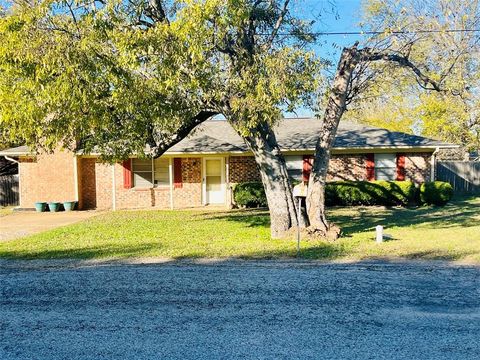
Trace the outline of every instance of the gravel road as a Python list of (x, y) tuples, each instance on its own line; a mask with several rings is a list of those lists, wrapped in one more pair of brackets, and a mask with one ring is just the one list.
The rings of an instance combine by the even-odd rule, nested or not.
[(457, 267), (436, 263), (384, 263), (324, 264), (305, 262), (270, 261), (256, 262), (231, 261), (203, 264), (180, 262), (161, 264), (133, 265), (123, 264), (84, 266), (80, 264), (56, 266), (26, 266), (23, 262), (0, 261), (0, 359), (237, 359), (480, 359), (480, 267)]

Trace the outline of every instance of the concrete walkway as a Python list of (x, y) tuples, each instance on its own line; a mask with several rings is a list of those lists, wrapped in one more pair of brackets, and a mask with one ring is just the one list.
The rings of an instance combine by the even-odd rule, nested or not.
[(0, 217), (0, 241), (6, 241), (11, 240), (63, 226), (78, 222), (89, 218), (98, 214), (96, 211), (75, 211), (71, 212), (60, 212), (54, 213), (46, 212), (42, 213), (32, 212), (14, 212), (11, 214), (6, 216)]

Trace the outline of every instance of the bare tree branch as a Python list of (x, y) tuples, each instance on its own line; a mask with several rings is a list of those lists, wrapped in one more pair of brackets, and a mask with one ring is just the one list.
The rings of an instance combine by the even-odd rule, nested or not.
[[(419, 81), (419, 85), (421, 85), (424, 89), (429, 90), (434, 90), (440, 92), (445, 91), (441, 86), (441, 84), (422, 72), (419, 68), (406, 57), (398, 54), (382, 52), (376, 52), (369, 48), (365, 48), (360, 50), (361, 61), (381, 61), (394, 62), (403, 67), (411, 69), (416, 76)], [(432, 87), (428, 87), (429, 84)]]
[(265, 46), (266, 48), (270, 48), (272, 43), (274, 40), (281, 26), (288, 11), (288, 7), (290, 0), (285, 0), (283, 7), (275, 24), (271, 34), (267, 41)]
[(151, 154), (154, 158), (158, 158), (170, 148), (182, 140), (194, 129), (199, 125), (219, 113), (211, 111), (200, 111), (197, 115), (187, 121), (183, 122), (179, 128), (177, 128), (175, 132), (173, 132), (166, 136), (163, 136), (159, 139), (155, 139), (154, 129), (149, 129), (150, 133), (150, 139), (148, 143), (150, 150)]
[(146, 14), (153, 20), (157, 22), (164, 22), (169, 23), (169, 21), (165, 10), (163, 5), (162, 0), (149, 0), (149, 5), (146, 10)]

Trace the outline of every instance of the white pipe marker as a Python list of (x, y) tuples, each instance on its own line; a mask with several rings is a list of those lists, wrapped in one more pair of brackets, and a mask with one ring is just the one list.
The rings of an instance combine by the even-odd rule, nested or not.
[(383, 226), (379, 225), (377, 225), (376, 228), (376, 242), (378, 243), (382, 243), (383, 241)]

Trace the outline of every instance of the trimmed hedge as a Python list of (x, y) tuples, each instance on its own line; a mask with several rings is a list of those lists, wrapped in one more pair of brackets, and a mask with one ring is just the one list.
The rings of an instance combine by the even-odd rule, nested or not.
[(267, 201), (263, 185), (261, 182), (248, 182), (246, 183), (241, 183), (236, 185), (234, 189), (234, 199), (236, 204), (242, 207), (252, 208), (253, 207), (267, 207)]
[[(412, 181), (336, 181), (327, 183), (325, 191), (326, 200), (326, 206), (332, 206), (336, 205), (345, 206), (366, 205), (401, 206), (416, 203), (443, 205), (449, 201), (453, 195), (453, 189), (449, 183), (442, 182), (438, 181), (425, 183), (418, 189)], [(237, 205), (244, 207), (266, 207), (267, 203), (265, 194), (263, 184), (259, 182), (239, 183), (234, 190), (234, 198)]]
[(450, 183), (446, 182), (438, 181), (424, 183), (420, 187), (420, 201), (424, 204), (443, 206), (453, 197), (454, 190)]
[(407, 181), (374, 181), (370, 182), (366, 181), (334, 181), (326, 184), (326, 205), (340, 205), (344, 206), (361, 205), (382, 205), (386, 206), (405, 205), (415, 202), (417, 190), (413, 182)]

